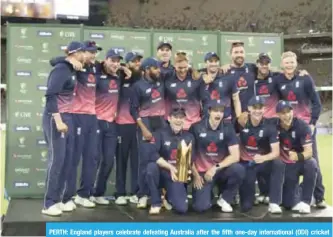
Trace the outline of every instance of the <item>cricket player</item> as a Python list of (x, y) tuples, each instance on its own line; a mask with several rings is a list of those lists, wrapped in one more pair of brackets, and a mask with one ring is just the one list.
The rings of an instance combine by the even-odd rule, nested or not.
[(169, 42), (165, 42), (163, 41), (159, 43), (157, 47), (157, 57), (159, 60), (159, 65), (161, 73), (161, 76), (162, 82), (166, 76), (174, 71), (174, 67), (171, 62), (172, 52), (172, 46)]
[(46, 215), (55, 216), (61, 215), (63, 211), (71, 211), (71, 208), (68, 209), (62, 202), (62, 194), (70, 171), (68, 163), (71, 163), (73, 152), (74, 143), (72, 109), (75, 90), (77, 81), (76, 72), (72, 66), (68, 61), (72, 58), (79, 62), (84, 63), (84, 44), (77, 42), (71, 42), (66, 49), (67, 61), (63, 60), (56, 63), (49, 75), (46, 94), (46, 104), (43, 116), (43, 128), (46, 141), (48, 145), (48, 167), (46, 179), (46, 187), (44, 199), (44, 206), (42, 213)]
[(164, 85), (160, 78), (160, 70), (158, 61), (153, 58), (147, 58), (142, 61), (141, 68), (143, 72), (143, 77), (132, 86), (130, 101), (130, 113), (135, 121), (137, 122), (138, 128), (138, 133), (137, 137), (139, 146), (139, 171), (138, 180), (139, 184), (138, 199), (139, 197), (137, 208), (146, 208), (148, 197), (148, 189), (145, 180), (145, 175), (148, 162), (147, 159), (146, 149), (144, 149), (144, 143), (150, 142), (152, 138), (152, 133), (165, 126), (165, 122), (164, 118), (165, 114)]
[(223, 117), (224, 105), (221, 100), (213, 100), (209, 106), (209, 116), (198, 123), (193, 125), (190, 130), (195, 139), (195, 159), (192, 171), (193, 175), (193, 207), (198, 213), (209, 209), (212, 205), (212, 191), (215, 185), (223, 186), (222, 197), (219, 201), (218, 204), (223, 212), (232, 212), (233, 210), (231, 203), (235, 197), (244, 177), (245, 173), (244, 167), (239, 162), (239, 142), (232, 124), (226, 123), (224, 125), (222, 121)]
[[(283, 206), (297, 212), (307, 214), (311, 212), (310, 204), (315, 187), (318, 171), (318, 166), (316, 161), (313, 157), (312, 148), (312, 138), (313, 138), (311, 129), (308, 123), (299, 118), (294, 117), (294, 107), (291, 102), (285, 101), (280, 101), (277, 106), (276, 111), (279, 117), (279, 126), (278, 124), (280, 145), (281, 157), (286, 164), (283, 194)], [(300, 197), (297, 193), (298, 191), (299, 178), (302, 174), (303, 178), (303, 185)]]
[[(139, 201), (136, 195), (138, 190), (138, 156), (137, 131), (137, 124), (130, 114), (130, 106), (129, 101), (131, 93), (131, 89), (134, 83), (141, 79), (142, 75), (142, 72), (140, 68), (143, 56), (133, 52), (128, 52), (125, 57), (126, 66), (131, 70), (131, 77), (127, 80), (121, 80), (121, 91), (119, 99), (118, 116), (116, 117), (116, 121), (118, 129), (118, 142), (116, 160), (116, 199), (115, 203), (118, 205), (126, 205), (128, 202), (126, 198), (126, 194), (130, 195), (129, 201), (136, 204)], [(130, 171), (131, 177), (131, 188), (129, 193), (126, 192), (126, 184), (128, 160), (129, 158), (131, 163)]]

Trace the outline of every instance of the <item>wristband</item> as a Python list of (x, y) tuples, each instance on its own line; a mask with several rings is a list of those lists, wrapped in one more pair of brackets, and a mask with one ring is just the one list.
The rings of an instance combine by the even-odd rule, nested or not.
[(304, 161), (304, 155), (301, 153), (297, 153), (298, 161)]

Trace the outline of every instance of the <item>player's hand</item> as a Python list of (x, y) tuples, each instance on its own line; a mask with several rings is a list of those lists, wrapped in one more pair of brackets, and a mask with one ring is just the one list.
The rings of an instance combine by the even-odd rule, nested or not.
[(204, 176), (204, 177), (207, 182), (211, 182), (212, 181), (214, 176), (216, 173), (216, 167), (214, 166), (212, 167), (207, 171), (206, 172)]
[(205, 84), (209, 84), (213, 82), (214, 78), (209, 74), (205, 74), (207, 73), (203, 74), (203, 76), (202, 76), (205, 83)]
[(266, 161), (265, 157), (261, 155), (257, 154), (253, 157), (253, 158), (256, 164), (260, 164)]
[(239, 124), (243, 127), (245, 126), (248, 120), (248, 112), (243, 112), (238, 118), (238, 120), (237, 118)]
[(204, 181), (202, 177), (199, 175), (198, 176), (194, 176), (193, 184), (195, 189), (199, 190), (202, 189), (203, 185), (204, 185)]
[(221, 66), (220, 70), (225, 74), (231, 69), (231, 65), (230, 64), (226, 64), (222, 66)]
[(178, 179), (177, 172), (178, 172), (176, 168), (172, 165), (171, 164), (169, 168), (172, 181), (174, 182), (178, 181)]
[(305, 76), (309, 75), (308, 71), (306, 70), (299, 70), (299, 76)]
[(298, 161), (298, 158), (297, 153), (293, 151), (289, 151), (289, 159), (294, 161)]
[(75, 59), (73, 58), (66, 58), (66, 62), (67, 60), (73, 67), (76, 71), (81, 71), (83, 68), (83, 64)]
[(124, 71), (125, 75), (125, 79), (127, 80), (131, 78), (132, 74), (131, 70), (125, 66), (120, 66), (120, 68)]
[(68, 127), (65, 123), (61, 122), (57, 122), (59, 123), (56, 123), (56, 127), (58, 131), (58, 132), (62, 133), (66, 133), (68, 131)]
[(150, 141), (152, 138), (153, 137), (151, 132), (147, 129), (144, 129), (142, 132), (143, 136), (145, 140)]

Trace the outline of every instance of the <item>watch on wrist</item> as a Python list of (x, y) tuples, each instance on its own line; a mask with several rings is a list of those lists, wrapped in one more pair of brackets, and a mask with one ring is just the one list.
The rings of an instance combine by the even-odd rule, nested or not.
[(216, 168), (220, 168), (220, 164), (216, 164), (215, 166)]

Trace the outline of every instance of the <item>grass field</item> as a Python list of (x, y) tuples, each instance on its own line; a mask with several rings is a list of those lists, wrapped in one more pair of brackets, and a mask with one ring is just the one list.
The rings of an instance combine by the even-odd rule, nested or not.
[[(326, 189), (326, 200), (329, 205), (332, 205), (332, 135), (322, 135), (317, 137), (318, 147), (319, 145), (320, 164)], [(4, 195), (4, 182), (5, 160), (5, 135), (3, 131), (1, 134), (1, 152), (0, 167), (1, 167), (0, 174), (0, 178), (1, 184), (0, 186), (1, 190), (0, 190), (2, 205), (1, 209), (3, 215), (6, 211), (8, 203), (3, 199)]]

